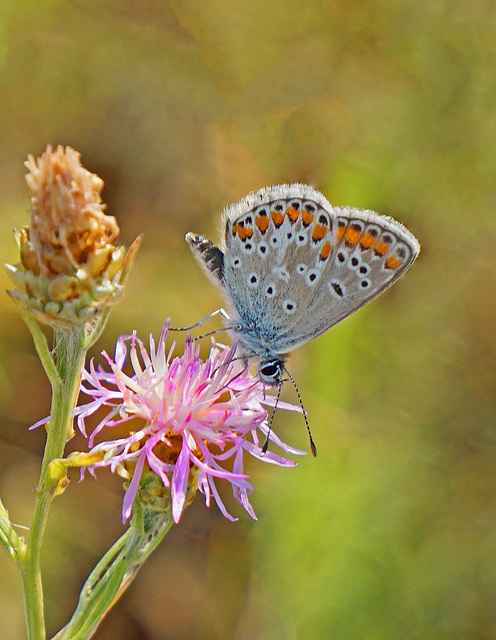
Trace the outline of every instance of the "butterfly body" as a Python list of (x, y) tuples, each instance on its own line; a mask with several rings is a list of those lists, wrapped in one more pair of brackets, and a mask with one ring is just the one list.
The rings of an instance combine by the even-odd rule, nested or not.
[(228, 330), (237, 341), (244, 357), (259, 361), (259, 377), (268, 384), (279, 385), (288, 351), (317, 337), (379, 295), (399, 278), (415, 260), (420, 248), (416, 239), (407, 229), (393, 219), (369, 211), (346, 207), (332, 207), (325, 197), (308, 185), (294, 184), (268, 187), (250, 194), (224, 211), (222, 220), (224, 235), (220, 248), (201, 236), (189, 233), (186, 238), (195, 255), (211, 277), (220, 287), (226, 299), (231, 318)]

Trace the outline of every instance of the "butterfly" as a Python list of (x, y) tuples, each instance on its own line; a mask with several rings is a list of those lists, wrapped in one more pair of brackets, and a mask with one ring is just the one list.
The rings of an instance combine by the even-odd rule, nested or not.
[(310, 186), (302, 184), (284, 184), (260, 189), (226, 208), (222, 216), (223, 239), (219, 248), (204, 236), (188, 233), (186, 239), (194, 254), (209, 276), (220, 288), (228, 306), (227, 330), (239, 346), (242, 358), (258, 362), (258, 375), (263, 384), (280, 387), (288, 352), (318, 337), (386, 290), (412, 265), (420, 250), (419, 242), (405, 227), (393, 219), (371, 211), (348, 207), (333, 207), (322, 194)]
[(226, 208), (222, 216), (223, 240), (219, 248), (204, 236), (188, 233), (185, 238), (197, 259), (223, 293), (229, 310), (229, 332), (239, 344), (243, 357), (259, 361), (258, 373), (261, 380), (271, 386), (279, 385), (287, 352), (316, 338), (378, 296), (390, 286), (412, 265), (420, 250), (419, 242), (405, 227), (393, 219), (371, 211), (348, 207), (333, 207), (322, 194), (309, 185), (291, 184), (263, 188)]

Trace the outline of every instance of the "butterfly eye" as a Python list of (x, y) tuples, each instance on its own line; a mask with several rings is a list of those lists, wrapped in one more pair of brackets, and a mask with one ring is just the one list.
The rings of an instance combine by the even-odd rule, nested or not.
[(271, 386), (276, 386), (280, 384), (281, 380), (282, 362), (275, 360), (273, 361), (261, 363), (258, 369), (258, 373), (261, 380), (264, 383)]

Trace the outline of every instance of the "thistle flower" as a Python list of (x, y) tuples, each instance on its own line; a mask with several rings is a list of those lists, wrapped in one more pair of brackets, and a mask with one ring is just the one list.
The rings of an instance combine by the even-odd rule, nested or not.
[(26, 177), (32, 204), (30, 224), (14, 232), (20, 253), (20, 262), (13, 266), (6, 266), (18, 289), (10, 294), (42, 322), (56, 326), (90, 321), (103, 308), (119, 300), (123, 290), (123, 282), (137, 247), (136, 242), (126, 256), (125, 247), (116, 247), (112, 244), (120, 232), (115, 218), (104, 213), (105, 208), (100, 195), (104, 185), (102, 180), (82, 167), (80, 163), (80, 154), (70, 147), (58, 146), (55, 152), (49, 144), (46, 150), (38, 160), (30, 155), (25, 165), (29, 171)]
[[(243, 469), (243, 457), (245, 452), (262, 461), (286, 467), (295, 466), (295, 462), (272, 452), (263, 453), (257, 435), (258, 430), (265, 438), (268, 432), (267, 413), (262, 404), (274, 405), (274, 397), (265, 395), (262, 383), (248, 372), (242, 361), (235, 357), (236, 346), (229, 348), (214, 343), (205, 362), (199, 357), (199, 347), (188, 339), (183, 355), (172, 358), (173, 345), (167, 355), (165, 344), (168, 327), (166, 322), (156, 346), (150, 335), (149, 352), (135, 334), (118, 338), (113, 359), (104, 353), (111, 371), (95, 368), (92, 360), (88, 370), (83, 371), (81, 390), (92, 398), (90, 402), (75, 409), (79, 428), (86, 436), (86, 419), (102, 407), (108, 412), (88, 438), (92, 452), (105, 451), (105, 457), (88, 467), (93, 475), (96, 468), (107, 466), (129, 479), (123, 503), (123, 522), (129, 518), (136, 495), (142, 499), (172, 503), (172, 515), (176, 523), (198, 487), (205, 496), (209, 506), (212, 496), (225, 517), (235, 520), (228, 512), (217, 490), (216, 479), (224, 479), (231, 483), (234, 496), (252, 517), (256, 518), (248, 497), (253, 489)], [(127, 436), (103, 441), (95, 445), (95, 438), (103, 432), (136, 419), (140, 422)], [(301, 454), (305, 453), (283, 444), (272, 430), (268, 437), (286, 453)], [(133, 369), (132, 376), (124, 373), (124, 365), (128, 359)], [(280, 408), (299, 410), (291, 405), (279, 403)], [(230, 471), (224, 467), (228, 460), (230, 464)], [(156, 481), (150, 484), (151, 474)]]

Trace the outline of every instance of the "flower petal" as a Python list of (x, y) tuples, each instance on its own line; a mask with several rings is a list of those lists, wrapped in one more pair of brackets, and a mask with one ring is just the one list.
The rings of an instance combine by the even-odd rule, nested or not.
[(183, 508), (187, 490), (187, 484), (189, 472), (189, 450), (184, 439), (183, 441), (183, 445), (175, 466), (172, 476), (171, 486), (172, 506), (172, 512), (173, 518), (176, 523), (179, 521)]
[(145, 456), (141, 456), (138, 460), (131, 480), (124, 496), (122, 514), (122, 519), (123, 525), (127, 520), (131, 514), (134, 501), (143, 469), (145, 460)]

